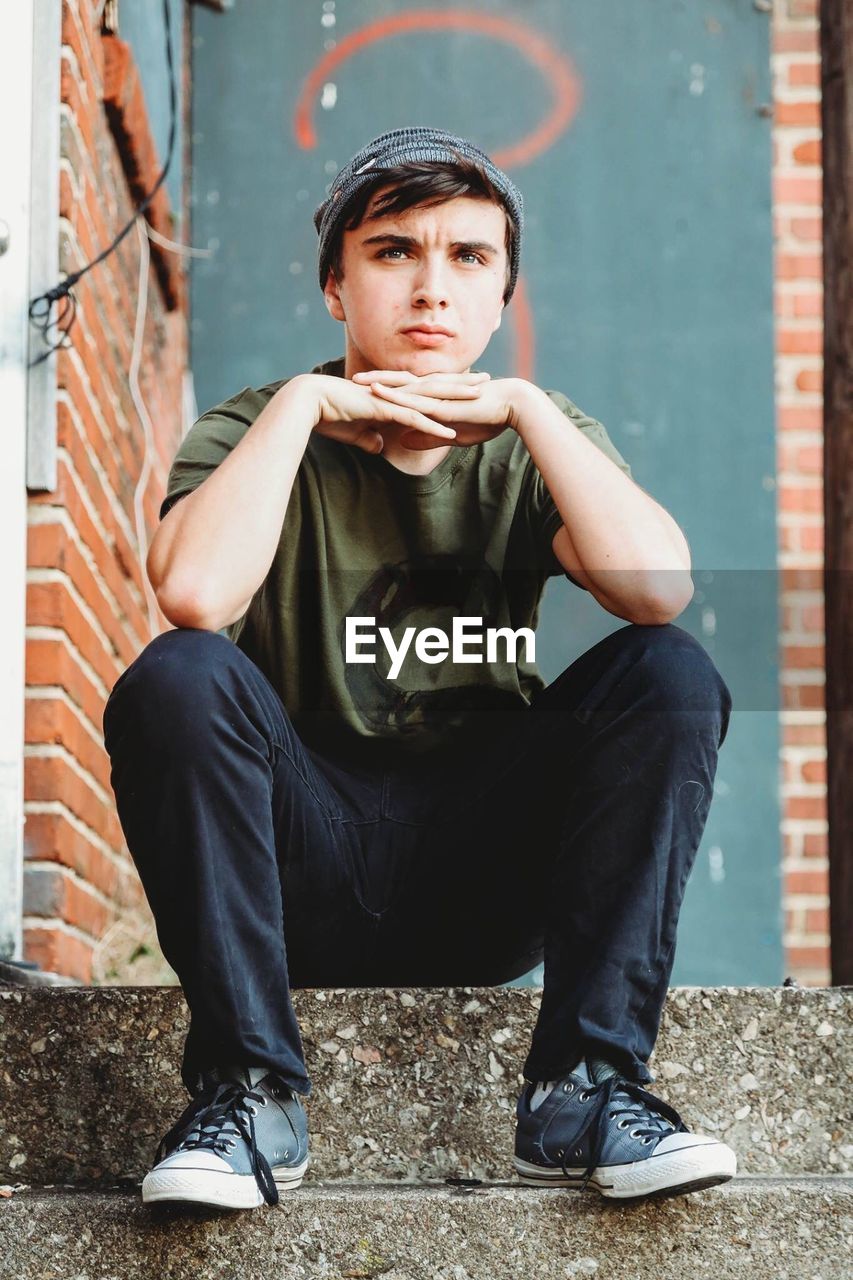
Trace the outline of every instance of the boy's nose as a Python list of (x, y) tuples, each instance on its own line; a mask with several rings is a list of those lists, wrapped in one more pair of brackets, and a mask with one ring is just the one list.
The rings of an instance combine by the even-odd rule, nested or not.
[(414, 282), (414, 302), (421, 305), (425, 303), (430, 306), (443, 307), (449, 303), (449, 286), (445, 270), (439, 263), (423, 264)]

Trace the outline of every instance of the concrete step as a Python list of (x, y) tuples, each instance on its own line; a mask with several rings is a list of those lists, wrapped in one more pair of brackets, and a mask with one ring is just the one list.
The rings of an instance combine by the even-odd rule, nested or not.
[(723, 1186), (675, 1198), (615, 1205), (588, 1191), (524, 1188), (500, 1182), (463, 1193), (442, 1185), (413, 1187), (306, 1183), (283, 1197), (279, 1207), (232, 1213), (175, 1206), (145, 1207), (137, 1194), (55, 1190), (17, 1193), (0, 1205), (0, 1275), (23, 1280), (258, 1280), (281, 1276), (291, 1280), (500, 1280), (559, 1280), (595, 1276), (603, 1280), (742, 1280), (849, 1280), (853, 1230), (853, 1178), (739, 1178)]
[[(443, 1180), (449, 1174), (492, 1180), (513, 1177), (514, 1108), (541, 990), (499, 987), (483, 989), (305, 990), (294, 995), (314, 1092), (308, 1102), (313, 1177), (354, 1182)], [(112, 1185), (123, 1178), (142, 1179), (160, 1138), (187, 1102), (178, 1072), (186, 1023), (181, 992), (168, 988), (69, 988), (0, 990), (0, 1183)], [(737, 1150), (740, 1174), (839, 1174), (853, 1169), (849, 1076), (853, 988), (674, 988), (668, 995), (660, 1037), (651, 1064), (657, 1079), (650, 1089), (676, 1106), (690, 1127), (721, 1137)]]

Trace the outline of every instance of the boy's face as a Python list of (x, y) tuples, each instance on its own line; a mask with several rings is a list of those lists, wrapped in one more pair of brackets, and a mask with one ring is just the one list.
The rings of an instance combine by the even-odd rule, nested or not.
[[(343, 232), (341, 282), (330, 271), (324, 293), (329, 312), (346, 325), (346, 376), (375, 369), (404, 370), (417, 374), (467, 371), (484, 350), (500, 324), (507, 275), (506, 216), (502, 208), (488, 200), (460, 196), (438, 205), (415, 207), (398, 214), (390, 214)], [(415, 331), (419, 325), (447, 329), (448, 337)], [(373, 194), (366, 213), (371, 211), (383, 188)]]

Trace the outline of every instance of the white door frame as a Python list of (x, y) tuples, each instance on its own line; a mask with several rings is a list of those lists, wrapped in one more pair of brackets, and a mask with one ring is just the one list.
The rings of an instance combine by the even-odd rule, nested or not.
[(28, 366), (35, 352), (45, 349), (29, 322), (29, 299), (57, 281), (61, 0), (17, 0), (0, 12), (0, 120), (4, 121), (0, 175), (0, 422), (3, 426), (3, 463), (0, 467), (0, 596), (4, 622), (0, 630), (0, 958), (21, 959), (24, 832), (24, 724), (27, 534), (27, 435), (38, 420), (49, 448), (39, 487), (55, 488), (55, 356), (31, 371)]

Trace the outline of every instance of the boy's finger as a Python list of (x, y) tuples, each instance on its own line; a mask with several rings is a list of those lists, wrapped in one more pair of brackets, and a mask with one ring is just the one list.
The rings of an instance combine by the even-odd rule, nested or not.
[(478, 385), (472, 386), (437, 387), (427, 384), (415, 386), (392, 386), (377, 382), (372, 384), (370, 389), (374, 394), (401, 402), (403, 397), (417, 396), (424, 400), (430, 400), (435, 404), (445, 403), (449, 401), (474, 400), (480, 398), (482, 388)]
[(469, 385), (477, 385), (489, 379), (490, 375), (485, 372), (467, 373), (442, 372), (420, 375), (401, 370), (374, 370), (361, 372), (353, 375), (353, 380), (362, 384), (380, 382), (389, 385), (403, 385), (409, 383), (439, 382), (458, 383)]
[(392, 407), (388, 401), (386, 403), (390, 412), (389, 416), (403, 425), (415, 427), (429, 434), (439, 438), (449, 440), (455, 438), (455, 429), (433, 420), (416, 407), (397, 404)]
[(408, 382), (417, 380), (418, 376), (407, 371), (397, 370), (375, 370), (371, 371), (355, 373), (352, 380), (363, 384), (378, 381), (383, 381), (395, 385), (402, 385)]
[[(424, 392), (392, 387), (386, 387), (378, 383), (372, 386), (373, 393), (381, 400), (417, 410), (427, 415), (433, 414), (440, 415), (449, 411), (448, 400), (453, 399), (459, 402), (463, 397), (438, 397), (428, 395)], [(464, 398), (470, 400), (469, 396)]]

